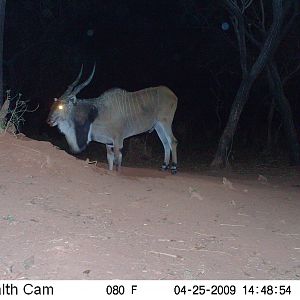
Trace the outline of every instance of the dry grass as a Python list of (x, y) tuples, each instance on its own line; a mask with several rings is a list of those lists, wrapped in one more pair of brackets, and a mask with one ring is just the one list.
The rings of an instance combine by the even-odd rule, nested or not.
[(33, 110), (29, 110), (27, 105), (28, 101), (21, 100), (23, 94), (18, 94), (12, 97), (9, 89), (6, 93), (5, 101), (0, 111), (0, 134), (4, 134), (7, 132), (14, 134), (20, 131), (20, 126), (25, 122), (24, 115), (27, 112), (32, 112), (36, 111), (38, 107)]

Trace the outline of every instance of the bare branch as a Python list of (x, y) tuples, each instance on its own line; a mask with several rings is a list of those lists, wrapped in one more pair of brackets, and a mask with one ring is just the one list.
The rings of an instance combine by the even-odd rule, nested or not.
[(244, 13), (246, 9), (250, 7), (253, 1), (254, 0), (242, 0), (242, 13)]
[(266, 31), (265, 24), (265, 12), (264, 7), (263, 0), (260, 0), (261, 16), (261, 25), (264, 32)]
[(224, 0), (224, 2), (228, 10), (232, 17), (234, 29), (235, 29), (236, 34), (239, 46), (240, 58), (243, 79), (247, 76), (248, 72), (247, 59), (247, 50), (245, 36), (245, 28), (244, 17), (241, 10), (240, 9), (236, 3), (231, 0)]
[(280, 37), (281, 28), (283, 20), (284, 15), (283, 12), (282, 4), (282, 0), (273, 0), (273, 22), (263, 45), (262, 48), (261, 52), (253, 66), (251, 70), (250, 75), (255, 76), (254, 74), (257, 74), (261, 72), (264, 67), (266, 62), (271, 58), (274, 51), (277, 47), (281, 40)]
[(292, 71), (282, 79), (282, 82), (284, 86), (287, 82), (288, 81), (296, 75), (300, 69), (300, 63), (295, 67), (296, 68)]
[[(30, 110), (29, 111), (27, 103), (30, 101), (25, 101), (20, 98), (22, 98), (22, 94), (18, 94), (14, 96), (11, 99), (10, 91), (9, 89), (6, 93), (6, 97), (5, 104), (2, 108), (0, 112), (0, 133), (4, 133), (8, 132), (12, 133), (16, 133), (20, 131), (20, 126), (25, 122), (24, 115), (26, 113), (30, 112), (34, 112), (38, 109), (39, 105), (34, 109)], [(10, 107), (12, 102), (13, 104), (13, 108)]]
[[(299, 1), (293, 1), (291, 11), (292, 9), (293, 13), (291, 17), (290, 17), (288, 22), (284, 27), (282, 31), (282, 37), (286, 35), (289, 30), (290, 30), (292, 26), (295, 21), (295, 20), (299, 15)], [(289, 9), (288, 5), (285, 10), (285, 14), (287, 14)]]

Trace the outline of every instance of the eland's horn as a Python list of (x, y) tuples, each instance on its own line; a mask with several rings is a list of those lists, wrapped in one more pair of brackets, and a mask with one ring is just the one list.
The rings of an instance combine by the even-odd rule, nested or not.
[(74, 82), (70, 85), (68, 87), (65, 93), (68, 94), (72, 92), (74, 88), (79, 82), (81, 78), (83, 70), (83, 65), (82, 63), (80, 71), (77, 77)]
[(91, 74), (87, 80), (76, 87), (74, 88), (72, 94), (76, 95), (77, 94), (86, 86), (90, 83), (93, 77), (95, 72), (96, 65), (95, 63)]

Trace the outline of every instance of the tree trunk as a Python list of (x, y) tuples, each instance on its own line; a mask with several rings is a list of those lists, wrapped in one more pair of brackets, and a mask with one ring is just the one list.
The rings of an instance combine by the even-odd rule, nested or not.
[(267, 67), (268, 75), (268, 79), (270, 88), (273, 94), (274, 99), (282, 118), (284, 131), (286, 136), (289, 150), (290, 163), (293, 165), (300, 165), (300, 147), (293, 119), (293, 116), (289, 101), (285, 95), (281, 79), (275, 62), (270, 62)]
[(274, 108), (275, 104), (274, 102), (274, 98), (272, 95), (272, 100), (270, 106), (270, 108), (267, 119), (268, 123), (267, 136), (267, 151), (270, 151), (272, 149), (273, 141), (272, 129), (272, 125), (274, 114)]
[(213, 167), (226, 167), (228, 164), (228, 158), (230, 150), (230, 146), (232, 143), (233, 139), (237, 126), (238, 122), (244, 106), (247, 101), (251, 87), (255, 78), (246, 77), (241, 83), (233, 104), (232, 105), (229, 118), (225, 129), (220, 140), (216, 154), (214, 159), (211, 165)]
[(211, 165), (214, 168), (224, 168), (228, 163), (228, 158), (229, 148), (234, 136), (240, 116), (248, 99), (249, 93), (254, 81), (263, 70), (275, 51), (280, 41), (281, 25), (282, 27), (283, 15), (282, 0), (273, 0), (273, 21), (260, 53), (256, 61), (253, 65), (248, 75), (243, 78), (233, 103), (227, 124), (221, 137), (219, 142), (217, 151)]
[(3, 51), (4, 33), (4, 28), (5, 12), (5, 8), (6, 0), (0, 0), (0, 109), (2, 106), (4, 101), (3, 100), (3, 58)]

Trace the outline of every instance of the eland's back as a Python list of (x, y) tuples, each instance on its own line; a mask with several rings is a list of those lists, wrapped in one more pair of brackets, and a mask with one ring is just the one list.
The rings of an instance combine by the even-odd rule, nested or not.
[(154, 129), (156, 123), (160, 121), (171, 125), (173, 120), (177, 105), (177, 97), (170, 89), (164, 86), (159, 86), (132, 92), (128, 92), (121, 89), (113, 89), (106, 92), (97, 99), (97, 107), (99, 104), (99, 116), (95, 121), (93, 125), (95, 129), (105, 128), (111, 132), (112, 128), (118, 132), (118, 134), (125, 138)]

